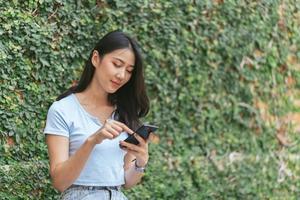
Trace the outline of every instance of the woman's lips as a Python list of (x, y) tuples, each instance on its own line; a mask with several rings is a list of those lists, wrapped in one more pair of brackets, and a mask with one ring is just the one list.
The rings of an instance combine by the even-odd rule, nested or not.
[(119, 86), (122, 84), (114, 81), (111, 81), (113, 84), (114, 85), (119, 87)]

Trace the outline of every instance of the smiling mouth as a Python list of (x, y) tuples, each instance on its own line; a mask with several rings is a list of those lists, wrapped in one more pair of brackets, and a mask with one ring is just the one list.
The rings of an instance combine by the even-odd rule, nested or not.
[(114, 85), (119, 86), (122, 84), (120, 83), (118, 83), (114, 81), (111, 81)]

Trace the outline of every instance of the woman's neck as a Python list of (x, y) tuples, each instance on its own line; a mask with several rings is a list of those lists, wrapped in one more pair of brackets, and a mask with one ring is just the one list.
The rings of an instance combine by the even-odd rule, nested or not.
[(80, 100), (82, 104), (87, 105), (90, 107), (98, 107), (107, 106), (111, 106), (110, 102), (108, 100), (108, 93), (103, 90), (103, 88), (96, 87), (98, 86), (92, 82), (94, 81), (92, 81), (90, 85), (82, 92), (79, 95)]

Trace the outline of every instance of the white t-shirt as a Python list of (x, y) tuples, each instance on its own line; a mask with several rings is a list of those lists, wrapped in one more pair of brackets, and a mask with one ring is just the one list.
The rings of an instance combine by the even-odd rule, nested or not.
[[(95, 117), (91, 115), (83, 108), (74, 94), (72, 94), (62, 99), (54, 102), (49, 109), (47, 117), (46, 126), (44, 130), (45, 134), (61, 135), (69, 138), (69, 156), (73, 155), (85, 141), (90, 136), (102, 127), (101, 122)], [(92, 151), (80, 175), (73, 184), (93, 186), (118, 186), (125, 183), (124, 174), (124, 157), (126, 152), (119, 147), (119, 141), (126, 139), (128, 135), (126, 132), (122, 132), (119, 136), (111, 140), (106, 139), (101, 143), (96, 145)], [(114, 120), (114, 112), (110, 118)]]

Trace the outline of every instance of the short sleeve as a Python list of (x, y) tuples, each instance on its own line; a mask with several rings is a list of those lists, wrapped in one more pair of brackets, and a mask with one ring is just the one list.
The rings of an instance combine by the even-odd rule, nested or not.
[(48, 134), (59, 135), (69, 137), (69, 129), (67, 124), (66, 119), (63, 114), (63, 113), (60, 109), (58, 102), (54, 102), (50, 107), (48, 111), (46, 122), (46, 125), (44, 130), (44, 134)]

